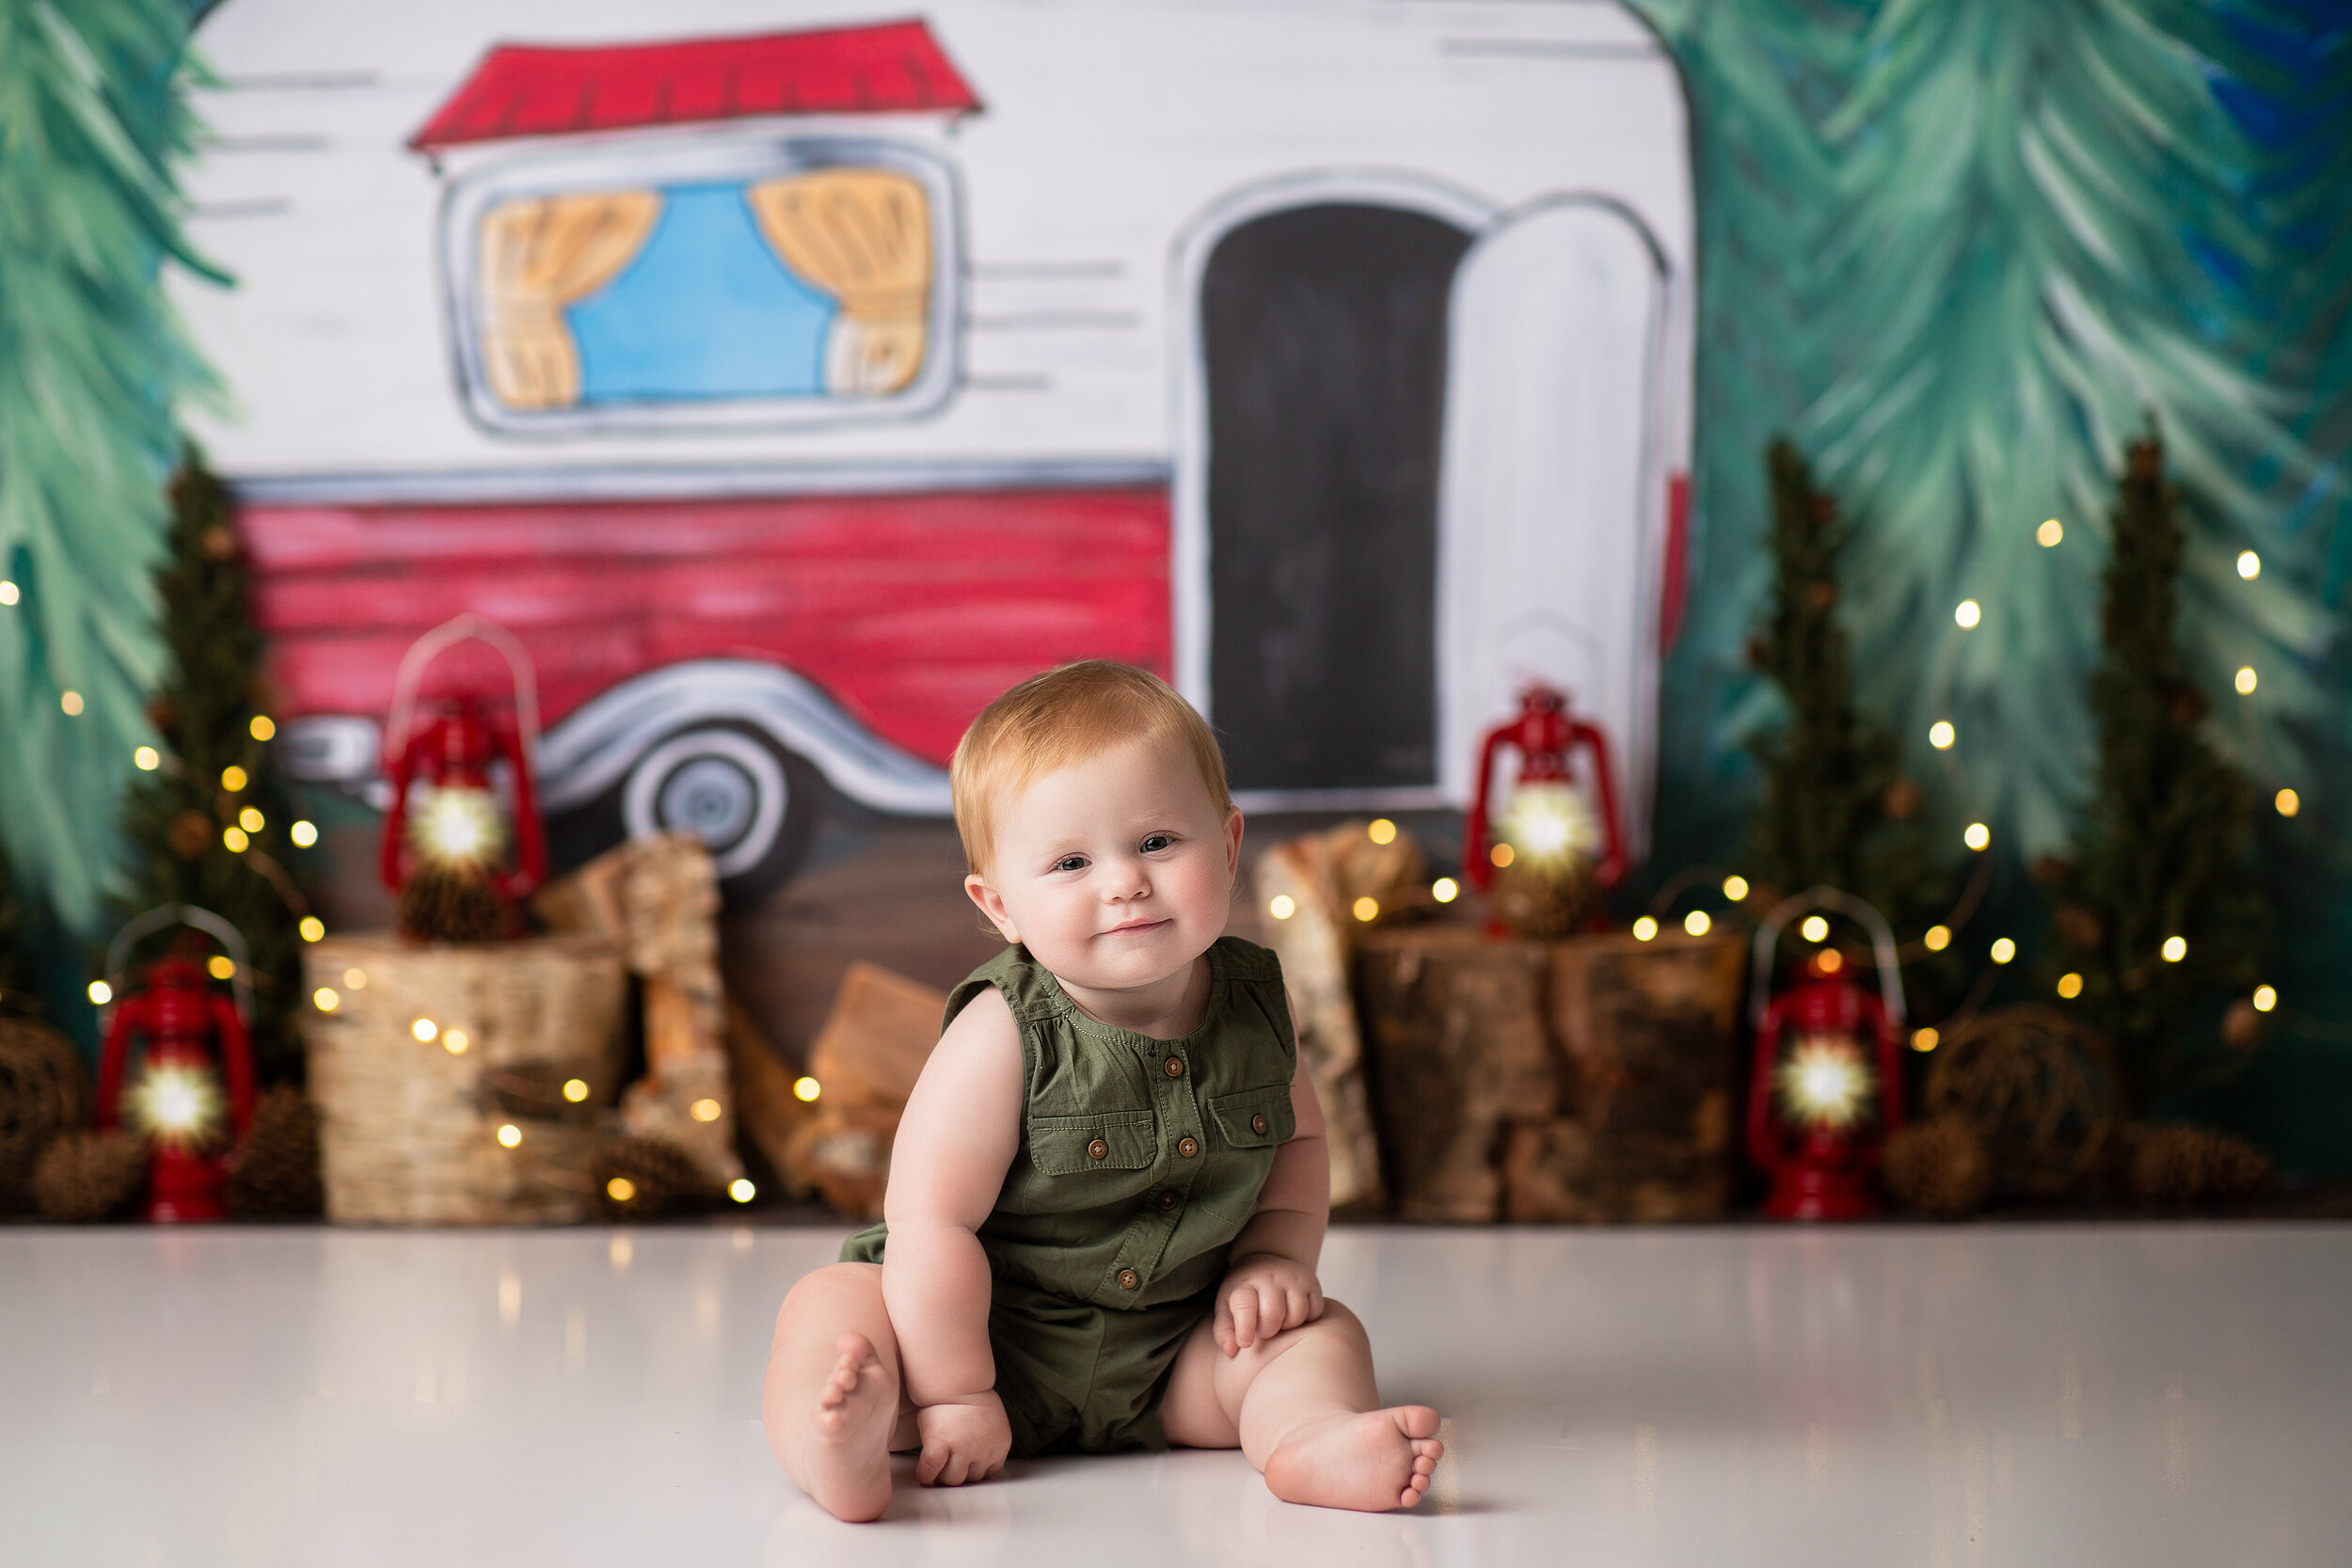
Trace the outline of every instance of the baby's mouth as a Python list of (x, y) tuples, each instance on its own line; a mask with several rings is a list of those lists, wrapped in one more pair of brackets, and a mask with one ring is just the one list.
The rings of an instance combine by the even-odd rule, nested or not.
[(1169, 923), (1166, 920), (1130, 922), (1112, 928), (1100, 934), (1111, 936), (1138, 934), (1155, 929)]

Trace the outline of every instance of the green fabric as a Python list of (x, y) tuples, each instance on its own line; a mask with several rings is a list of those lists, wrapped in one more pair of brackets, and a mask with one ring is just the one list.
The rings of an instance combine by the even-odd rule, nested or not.
[[(1278, 1148), (1296, 1132), (1289, 1093), (1296, 1055), (1278, 960), (1268, 951), (1230, 936), (1210, 948), (1211, 990), (1202, 1022), (1181, 1040), (1162, 1041), (1099, 1022), (1078, 1010), (1051, 974), (1017, 945), (977, 970), (950, 995), (946, 1022), (988, 987), (1002, 992), (1020, 1028), (1026, 1089), (1021, 1142), (993, 1209), (977, 1232), (995, 1279), (990, 1323), (999, 1382), (1021, 1454), (1071, 1445), (1089, 1451), (1165, 1446), (1155, 1409), (1175, 1354), (1226, 1272), (1232, 1242), (1252, 1216)], [(881, 1261), (887, 1227), (877, 1225), (844, 1244), (843, 1261)]]

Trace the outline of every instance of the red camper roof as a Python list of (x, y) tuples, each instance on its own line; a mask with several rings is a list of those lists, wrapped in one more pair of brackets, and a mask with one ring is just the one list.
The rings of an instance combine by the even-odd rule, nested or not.
[(761, 116), (977, 110), (981, 104), (922, 20), (863, 26), (625, 45), (573, 47), (497, 45), (407, 144), (419, 151), (512, 137), (569, 135)]

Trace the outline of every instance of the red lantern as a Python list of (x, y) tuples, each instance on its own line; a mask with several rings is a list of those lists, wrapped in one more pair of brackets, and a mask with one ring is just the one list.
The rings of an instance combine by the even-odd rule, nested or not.
[[(510, 633), (485, 619), (464, 614), (421, 637), (403, 659), (384, 741), (392, 793), (378, 861), (384, 885), (397, 893), (417, 869), (429, 867), (478, 875), (509, 905), (517, 902), (545, 878), (546, 854), (531, 762), (538, 740), (534, 682), (527, 656)], [(451, 646), (468, 640), (484, 641), (506, 657), (511, 680), (511, 704), (501, 712), (483, 692), (465, 692), (438, 700), (429, 717), (418, 721), (416, 689), (426, 666)], [(511, 807), (501, 799), (492, 769), (502, 761), (509, 780)]]
[[(1596, 861), (1593, 879), (1604, 890), (1621, 879), (1627, 867), (1605, 738), (1597, 727), (1570, 716), (1566, 693), (1538, 683), (1523, 689), (1518, 717), (1489, 731), (1482, 743), (1474, 799), (1466, 818), (1463, 861), (1465, 879), (1479, 890), (1490, 887), (1495, 862), (1488, 842), (1491, 822), (1516, 855), (1541, 858), (1581, 856)], [(1497, 758), (1506, 746), (1519, 752), (1520, 764), (1509, 803), (1499, 821), (1490, 818), (1490, 795)], [(1580, 746), (1589, 751), (1593, 791), (1598, 801), (1597, 817), (1575, 785), (1571, 752)]]
[[(113, 1003), (105, 1031), (97, 1092), (97, 1125), (107, 1130), (126, 1121), (149, 1142), (151, 1151), (147, 1219), (161, 1222), (210, 1221), (225, 1216), (221, 1196), (230, 1144), (249, 1129), (255, 1101), (249, 1037), (241, 1009), (213, 987), (205, 964), (175, 952), (148, 966), (142, 989)], [(183, 921), (230, 939), (229, 967), (242, 986), (246, 971), (242, 940), (217, 917), (193, 908), (168, 907), (141, 917), (116, 939), (117, 956), (158, 925)], [(110, 958), (109, 973), (119, 971), (119, 958)]]
[[(1873, 1212), (1877, 1206), (1869, 1190), (1886, 1140), (1904, 1120), (1899, 1038), (1904, 1007), (1891, 933), (1874, 909), (1834, 889), (1818, 888), (1782, 902), (1758, 927), (1754, 955), (1755, 1053), (1747, 1111), (1747, 1143), (1750, 1156), (1772, 1179), (1764, 1212), (1772, 1217), (1812, 1220), (1851, 1218)], [(1824, 944), (1805, 958), (1795, 986), (1764, 1003), (1779, 932), (1796, 913), (1834, 907), (1870, 927), (1880, 981), (1876, 995), (1858, 985), (1854, 967), (1838, 948)]]

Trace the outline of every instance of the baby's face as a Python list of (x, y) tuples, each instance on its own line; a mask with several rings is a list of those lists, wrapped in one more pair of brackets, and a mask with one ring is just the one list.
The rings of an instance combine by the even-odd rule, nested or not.
[(993, 858), (984, 874), (967, 878), (967, 890), (1007, 940), (1025, 943), (1036, 959), (1067, 984), (1104, 990), (1126, 990), (1153, 984), (1185, 968), (1221, 935), (1227, 919), (1241, 832), (1239, 812), (1218, 812), (1186, 747), (1172, 740), (1131, 742), (1043, 776), (994, 804)]

